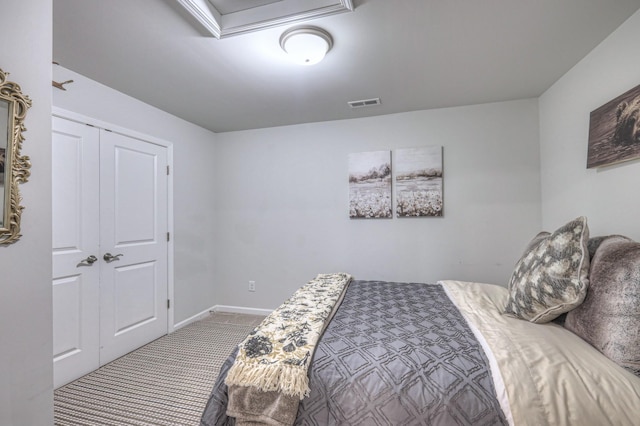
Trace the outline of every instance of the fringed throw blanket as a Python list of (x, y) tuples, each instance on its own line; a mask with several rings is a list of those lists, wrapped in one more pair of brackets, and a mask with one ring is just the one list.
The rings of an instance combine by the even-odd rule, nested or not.
[(348, 274), (339, 273), (335, 274), (321, 274), (296, 291), (292, 296), (266, 318), (239, 346), (239, 350), (235, 361), (228, 373), (225, 382), (229, 388), (229, 404), (227, 410), (228, 415), (236, 418), (236, 424), (271, 424), (276, 425), (293, 424), (299, 401), (310, 393), (307, 372), (316, 343), (330, 319), (335, 307), (338, 305), (351, 278)]

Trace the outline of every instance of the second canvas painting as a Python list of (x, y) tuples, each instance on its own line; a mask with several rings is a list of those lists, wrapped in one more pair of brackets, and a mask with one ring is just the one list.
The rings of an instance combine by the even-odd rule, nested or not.
[(442, 146), (429, 146), (420, 148), (402, 149), (395, 151), (396, 208), (397, 217), (443, 216), (443, 187)]

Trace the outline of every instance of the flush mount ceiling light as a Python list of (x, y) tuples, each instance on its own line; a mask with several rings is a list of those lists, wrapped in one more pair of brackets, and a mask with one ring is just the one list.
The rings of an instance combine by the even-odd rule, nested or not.
[(284, 32), (280, 38), (280, 45), (285, 52), (296, 62), (305, 65), (312, 65), (320, 62), (328, 51), (332, 48), (333, 42), (331, 35), (326, 31), (320, 28), (307, 26), (308, 27), (298, 27), (292, 28)]

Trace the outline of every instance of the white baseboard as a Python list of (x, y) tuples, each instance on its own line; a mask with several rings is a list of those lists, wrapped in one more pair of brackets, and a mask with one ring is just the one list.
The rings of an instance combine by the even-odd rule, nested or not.
[(273, 310), (243, 307), (223, 305), (215, 305), (176, 324), (174, 324), (172, 331), (175, 331), (185, 326), (202, 319), (214, 312), (223, 312), (266, 316), (270, 314)]
[(211, 307), (182, 321), (173, 325), (173, 331), (175, 331), (187, 325), (202, 319), (208, 316), (213, 311), (215, 307)]
[(211, 309), (215, 312), (224, 312), (245, 314), (254, 315), (259, 315), (266, 316), (270, 314), (274, 311), (267, 309), (262, 309), (243, 307), (224, 305), (216, 305)]

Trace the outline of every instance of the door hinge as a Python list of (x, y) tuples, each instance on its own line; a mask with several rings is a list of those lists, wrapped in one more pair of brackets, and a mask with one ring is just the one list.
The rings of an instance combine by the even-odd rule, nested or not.
[(170, 299), (167, 299), (167, 309), (170, 309)]
[(166, 168), (167, 172), (167, 173), (165, 174), (170, 175), (170, 167), (168, 164)]
[(167, 232), (167, 242), (171, 241), (170, 240), (170, 234), (171, 233)]

